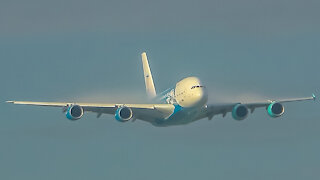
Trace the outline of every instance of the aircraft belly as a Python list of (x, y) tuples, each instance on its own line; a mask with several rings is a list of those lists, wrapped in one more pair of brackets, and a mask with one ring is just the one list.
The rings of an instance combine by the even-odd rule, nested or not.
[(188, 124), (195, 121), (199, 119), (200, 118), (198, 118), (201, 113), (199, 115), (199, 110), (201, 109), (195, 108), (193, 109), (184, 109), (174, 114), (167, 119), (159, 119), (155, 120), (152, 124), (156, 126), (163, 126), (161, 127), (172, 126)]

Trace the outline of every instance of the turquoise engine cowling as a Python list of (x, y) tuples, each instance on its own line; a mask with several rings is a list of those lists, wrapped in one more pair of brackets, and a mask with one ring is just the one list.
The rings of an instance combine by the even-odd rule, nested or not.
[(66, 112), (66, 117), (70, 120), (76, 120), (80, 119), (83, 115), (84, 112), (82, 107), (78, 105), (72, 105), (70, 106), (69, 106)]
[(115, 115), (115, 119), (120, 122), (126, 122), (130, 120), (133, 116), (133, 114), (131, 108), (123, 106), (124, 107), (120, 107), (116, 110)]
[(249, 112), (247, 107), (246, 106), (241, 104), (238, 104), (234, 106), (232, 112), (232, 117), (236, 120), (241, 120), (245, 119), (248, 115)]
[(281, 104), (277, 102), (274, 102), (270, 104), (267, 108), (268, 115), (275, 118), (275, 117), (279, 117), (279, 116), (283, 115), (284, 111), (284, 106)]

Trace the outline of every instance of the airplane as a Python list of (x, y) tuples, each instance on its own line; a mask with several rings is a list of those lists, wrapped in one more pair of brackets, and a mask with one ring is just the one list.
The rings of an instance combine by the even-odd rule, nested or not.
[(155, 88), (146, 53), (144, 51), (141, 56), (144, 74), (146, 93), (152, 103), (140, 104), (132, 104), (118, 103), (114, 104), (106, 103), (84, 103), (62, 102), (43, 102), (21, 101), (5, 101), (8, 103), (28, 105), (41, 106), (58, 107), (62, 108), (67, 118), (68, 119), (73, 121), (78, 120), (83, 117), (84, 112), (92, 112), (97, 113), (97, 119), (103, 114), (109, 114), (113, 115), (117, 121), (122, 122), (134, 121), (137, 119), (150, 123), (155, 126), (160, 127), (183, 125), (191, 123), (201, 119), (207, 118), (210, 120), (216, 115), (221, 114), (224, 118), (229, 111), (234, 119), (240, 121), (245, 119), (249, 114), (249, 109), (252, 114), (255, 109), (261, 107), (266, 108), (267, 114), (273, 118), (279, 117), (284, 114), (284, 108), (283, 103), (310, 100), (316, 100), (316, 96), (314, 94), (310, 97), (274, 100), (268, 100), (257, 102), (243, 103), (239, 102), (220, 104), (208, 104), (208, 92), (206, 88), (199, 78), (195, 77), (187, 77), (177, 82), (173, 88), (170, 88), (159, 94), (157, 94)]

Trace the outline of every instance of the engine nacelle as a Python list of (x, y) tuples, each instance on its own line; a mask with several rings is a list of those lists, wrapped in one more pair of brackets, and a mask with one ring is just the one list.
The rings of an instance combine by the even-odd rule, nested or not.
[(72, 105), (70, 106), (69, 106), (66, 112), (66, 117), (70, 120), (76, 120), (80, 119), (83, 115), (84, 112), (82, 107), (78, 105)]
[(131, 108), (127, 107), (123, 106), (125, 107), (121, 107), (116, 110), (115, 115), (115, 119), (121, 122), (125, 122), (130, 120), (133, 116), (133, 114)]
[(245, 119), (248, 115), (249, 112), (247, 107), (246, 106), (241, 104), (238, 104), (234, 106), (232, 112), (232, 117), (236, 120), (241, 120)]
[(282, 104), (275, 102), (274, 102), (270, 104), (267, 108), (268, 115), (275, 118), (275, 117), (279, 117), (279, 116), (283, 115), (284, 111), (284, 106)]

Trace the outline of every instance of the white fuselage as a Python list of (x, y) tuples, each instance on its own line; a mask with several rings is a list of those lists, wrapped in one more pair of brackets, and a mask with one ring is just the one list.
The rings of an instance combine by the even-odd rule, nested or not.
[(183, 79), (176, 84), (175, 89), (174, 98), (177, 104), (184, 108), (201, 107), (207, 103), (208, 98), (208, 94), (206, 88), (202, 84), (200, 80), (196, 77), (189, 77), (184, 79)]
[(174, 88), (167, 90), (160, 98), (169, 104), (174, 104), (175, 108), (172, 114), (168, 118), (159, 120), (155, 120), (153, 124), (157, 126), (164, 126), (177, 125), (186, 124), (194, 121), (198, 119), (202, 115), (202, 111), (206, 104), (208, 99), (208, 94), (206, 88), (197, 77), (187, 77), (178, 82)]

